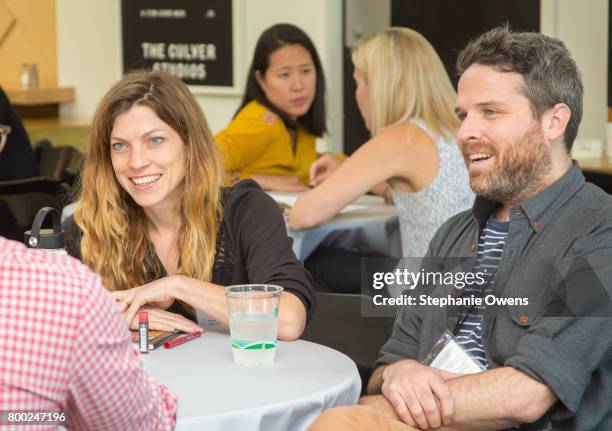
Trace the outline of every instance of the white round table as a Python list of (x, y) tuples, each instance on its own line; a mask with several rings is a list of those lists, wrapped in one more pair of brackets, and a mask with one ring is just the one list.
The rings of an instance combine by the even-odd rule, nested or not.
[(359, 374), (353, 361), (343, 354), (324, 346), (301, 340), (290, 342), (279, 342), (274, 365), (260, 368), (248, 368), (234, 364), (228, 334), (219, 332), (207, 331), (199, 339), (193, 340), (171, 349), (161, 348), (141, 356), (146, 370), (159, 382), (165, 385), (180, 398), (176, 430), (237, 431), (261, 430), (266, 431), (284, 430), (293, 431), (305, 430), (324, 409), (337, 406), (353, 405), (358, 401), (361, 385)]

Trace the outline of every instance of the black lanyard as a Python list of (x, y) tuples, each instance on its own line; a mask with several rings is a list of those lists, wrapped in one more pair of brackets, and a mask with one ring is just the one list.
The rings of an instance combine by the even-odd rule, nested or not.
[[(477, 301), (472, 301), (472, 303), (467, 307), (463, 305), (460, 306), (459, 314), (457, 322), (452, 332), (453, 335), (456, 336), (462, 326), (473, 311), (476, 305), (475, 302)], [(492, 281), (495, 277), (497, 272), (497, 267), (495, 272), (491, 274), (486, 284), (480, 289), (479, 289), (477, 298), (484, 298), (484, 294), (489, 287)], [(464, 291), (459, 297), (460, 299), (466, 295), (465, 288)]]

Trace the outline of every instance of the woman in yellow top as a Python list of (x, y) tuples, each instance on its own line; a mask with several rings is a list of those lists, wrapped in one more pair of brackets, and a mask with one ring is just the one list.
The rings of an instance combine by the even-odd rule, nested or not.
[(311, 40), (301, 29), (289, 24), (277, 24), (264, 31), (256, 44), (253, 60), (248, 73), (245, 92), (240, 108), (227, 128), (217, 134), (215, 138), (220, 147), (226, 170), (241, 179), (253, 178), (265, 189), (272, 190), (298, 191), (307, 189), (310, 165), (317, 159), (315, 140), (326, 132), (325, 81), (319, 57)]

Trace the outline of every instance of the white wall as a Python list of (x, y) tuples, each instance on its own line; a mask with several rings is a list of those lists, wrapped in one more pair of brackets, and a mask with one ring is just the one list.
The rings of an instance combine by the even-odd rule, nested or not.
[(566, 0), (541, 0), (541, 32), (560, 39), (564, 42), (572, 54), (582, 74), (584, 87), (584, 102), (583, 117), (579, 131), (578, 138), (583, 139), (605, 139), (605, 125), (607, 121), (607, 78), (608, 34), (608, 0), (590, 0), (586, 1)]
[[(57, 0), (59, 84), (76, 86), (76, 103), (62, 108), (61, 116), (91, 118), (99, 100), (109, 86), (121, 76), (121, 55), (120, 0)], [(235, 0), (242, 11), (241, 67), (235, 72), (241, 89), (244, 84), (246, 71), (258, 36), (267, 27), (278, 22), (290, 22), (303, 28), (311, 37), (322, 59), (328, 83), (328, 122), (330, 134), (324, 141), (318, 143), (319, 149), (339, 151), (342, 147), (342, 0)], [(584, 116), (578, 137), (604, 139), (607, 116), (607, 70), (608, 0), (542, 0), (542, 33), (561, 38), (573, 54), (582, 72), (585, 86)], [(225, 127), (239, 104), (240, 95), (196, 95), (206, 114), (212, 130), (216, 132)]]
[[(61, 108), (61, 116), (91, 118), (100, 99), (112, 83), (120, 78), (122, 73), (120, 0), (57, 0), (59, 85), (73, 85), (76, 89), (76, 103)], [(263, 30), (275, 23), (288, 22), (301, 27), (313, 40), (323, 63), (328, 85), (328, 121), (330, 136), (317, 144), (320, 150), (340, 151), (342, 147), (342, 0), (236, 0), (238, 12), (240, 54), (241, 58), (235, 71), (240, 89), (243, 89), (247, 71), (257, 39)], [(204, 95), (199, 92), (196, 96), (206, 115), (213, 132), (217, 132), (226, 126), (235, 112), (241, 99), (241, 95)]]
[(86, 0), (56, 0), (57, 12), (58, 82), (60, 86), (74, 86), (76, 91), (75, 103), (61, 107), (60, 115), (86, 119), (92, 118), (97, 104), (110, 85), (121, 76), (121, 39), (120, 4), (118, 0), (110, 1)]

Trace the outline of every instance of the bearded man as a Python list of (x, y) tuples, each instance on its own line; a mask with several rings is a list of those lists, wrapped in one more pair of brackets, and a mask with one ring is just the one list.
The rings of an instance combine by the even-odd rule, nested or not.
[[(612, 197), (585, 180), (578, 164), (569, 156), (582, 116), (583, 87), (578, 69), (562, 41), (535, 33), (514, 33), (504, 28), (495, 28), (469, 43), (459, 56), (457, 67), (460, 75), (456, 112), (461, 121), (457, 140), (469, 169), (471, 187), (477, 195), (473, 208), (446, 221), (429, 245), (429, 258), (466, 257), (473, 270), (489, 273), (487, 284), (467, 286), (464, 293), (497, 298), (526, 298), (517, 304), (472, 306), (451, 314), (449, 307), (404, 307), (399, 313), (390, 339), (384, 345), (368, 385), (368, 395), (360, 400), (361, 406), (327, 410), (310, 429), (358, 430), (467, 429), (612, 430), (612, 260)], [(422, 364), (446, 328), (453, 333), (456, 343), (467, 349), (483, 371), (470, 374), (454, 374)], [(456, 297), (456, 289), (438, 285), (431, 295)]]

